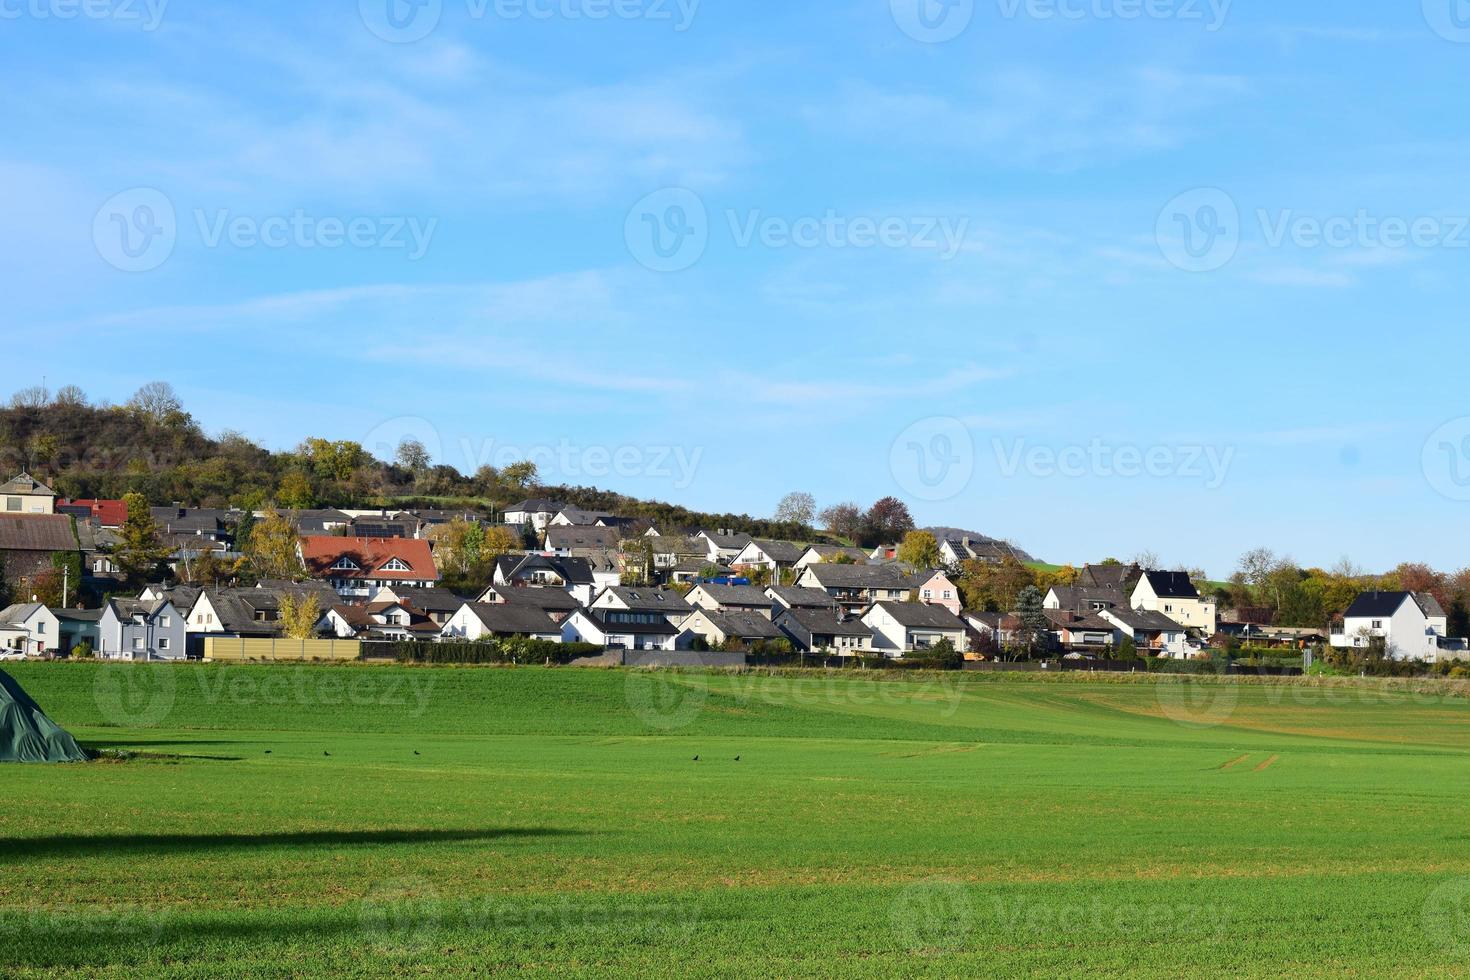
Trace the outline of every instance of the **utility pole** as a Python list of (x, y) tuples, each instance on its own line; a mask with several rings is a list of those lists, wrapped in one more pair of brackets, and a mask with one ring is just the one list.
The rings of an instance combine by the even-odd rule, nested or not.
[(62, 601), (61, 605), (63, 609), (68, 608), (69, 574), (69, 562), (63, 566), (63, 582)]

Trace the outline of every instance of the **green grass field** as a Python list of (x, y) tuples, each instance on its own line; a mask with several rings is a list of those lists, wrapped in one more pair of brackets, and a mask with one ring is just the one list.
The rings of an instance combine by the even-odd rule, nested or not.
[(974, 676), (793, 678), (568, 670), (362, 667), (161, 667), (37, 664), (5, 667), (87, 746), (122, 756), (80, 766), (0, 767), (0, 976), (342, 976), (514, 971), (613, 976), (1461, 976), (1470, 970), (1470, 703), (1450, 686), (1362, 686)]

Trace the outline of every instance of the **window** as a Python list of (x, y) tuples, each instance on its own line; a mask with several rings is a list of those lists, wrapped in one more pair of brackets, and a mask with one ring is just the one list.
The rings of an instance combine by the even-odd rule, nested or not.
[(143, 638), (135, 636), (132, 641), (132, 648), (135, 650), (142, 650), (144, 647)]
[(171, 628), (171, 617), (167, 616), (160, 617), (160, 628)]
[(1382, 629), (1383, 625), (1383, 620), (1372, 620), (1372, 629)]
[(46, 623), (43, 621), (37, 623), (37, 633), (44, 636), (46, 633)]
[(383, 566), (383, 570), (398, 572), (408, 572), (412, 571), (411, 567), (400, 559), (395, 557)]
[(22, 500), (18, 497), (6, 497), (6, 511), (19, 512), (22, 508)]
[(359, 570), (359, 566), (350, 558), (343, 556), (333, 565), (330, 570), (354, 571)]
[(159, 642), (159, 650), (168, 650), (170, 646), (170, 642), (168, 638), (160, 638), (158, 642)]

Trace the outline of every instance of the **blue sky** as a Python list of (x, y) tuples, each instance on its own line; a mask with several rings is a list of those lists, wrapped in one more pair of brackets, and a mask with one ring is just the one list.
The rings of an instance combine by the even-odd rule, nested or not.
[(461, 470), (534, 451), (545, 475), (713, 509), (769, 514), (786, 490), (810, 490), (821, 503), (901, 495), (921, 520), (1006, 536), (1047, 560), (1078, 562), (1151, 550), (1166, 562), (1228, 575), (1240, 552), (1264, 544), (1307, 563), (1466, 565), (1470, 430), (1462, 372), (1470, 240), (1463, 90), (1470, 59), (1470, 11), (1451, 2), (1254, 4), (1180, 0), (860, 0), (779, 6), (660, 0), (450, 0), (232, 4), (152, 0), (0, 0), (0, 194), (8, 383), (80, 384), (95, 397), (120, 400), (151, 378), (170, 379), (208, 430), (237, 429), (277, 449), (310, 435), (357, 439), (378, 450), (415, 434)]

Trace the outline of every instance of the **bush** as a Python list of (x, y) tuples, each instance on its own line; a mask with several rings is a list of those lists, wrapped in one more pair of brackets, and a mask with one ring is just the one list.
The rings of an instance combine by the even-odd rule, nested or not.
[(550, 662), (554, 664), (566, 664), (581, 658), (601, 655), (605, 649), (599, 645), (582, 643), (563, 644), (523, 637), (511, 637), (477, 642), (402, 642), (391, 644), (392, 658), (402, 663), (435, 664), (501, 664), (512, 663), (529, 664)]

